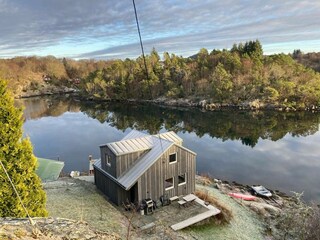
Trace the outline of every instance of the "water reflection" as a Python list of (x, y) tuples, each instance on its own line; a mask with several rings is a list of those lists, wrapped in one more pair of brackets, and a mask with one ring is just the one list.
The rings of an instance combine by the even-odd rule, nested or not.
[(198, 153), (197, 168), (198, 173), (208, 173), (216, 177), (245, 184), (262, 184), (268, 187), (285, 191), (305, 191), (306, 199), (320, 199), (320, 190), (317, 185), (320, 179), (317, 175), (320, 169), (320, 163), (318, 145), (320, 141), (319, 123), (320, 115), (307, 112), (293, 113), (265, 112), (233, 112), (229, 111), (209, 112), (202, 112), (197, 109), (190, 109), (168, 108), (156, 106), (113, 103), (81, 103), (68, 99), (44, 98), (22, 100), (22, 104), (26, 105), (25, 114), (26, 121), (24, 125), (25, 134), (29, 136), (34, 145), (35, 154), (40, 157), (58, 157), (66, 162), (65, 171), (78, 170), (83, 171), (88, 169), (87, 155), (92, 154), (99, 158), (99, 150), (98, 146), (104, 143), (121, 139), (131, 128), (152, 133), (166, 130), (173, 130), (184, 139), (184, 144), (189, 148)]

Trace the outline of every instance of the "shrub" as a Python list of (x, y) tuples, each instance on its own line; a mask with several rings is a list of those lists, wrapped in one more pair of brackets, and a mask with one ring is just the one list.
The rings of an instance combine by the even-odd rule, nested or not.
[(45, 208), (46, 195), (42, 188), (40, 179), (35, 172), (37, 165), (37, 160), (33, 154), (32, 145), (28, 139), (22, 139), (22, 110), (14, 107), (13, 97), (7, 92), (5, 82), (0, 79), (0, 159), (2, 164), (6, 170), (7, 175), (2, 166), (0, 166), (0, 217), (26, 217), (26, 213), (23, 208), (7, 176), (8, 173), (22, 201), (30, 216), (46, 216), (47, 212)]
[(230, 208), (216, 198), (211, 195), (206, 191), (200, 190), (196, 190), (195, 193), (195, 195), (204, 201), (209, 203), (217, 207), (221, 212), (221, 213), (217, 215), (215, 219), (217, 220), (216, 223), (221, 224), (229, 223), (233, 217), (233, 214)]

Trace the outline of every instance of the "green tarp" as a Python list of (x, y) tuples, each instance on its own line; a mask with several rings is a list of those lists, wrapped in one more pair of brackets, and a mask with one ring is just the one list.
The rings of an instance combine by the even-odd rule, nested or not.
[(52, 181), (57, 180), (63, 167), (64, 167), (64, 162), (57, 161), (48, 159), (41, 158), (37, 158), (38, 160), (38, 167), (36, 171), (37, 175), (41, 178), (42, 181)]

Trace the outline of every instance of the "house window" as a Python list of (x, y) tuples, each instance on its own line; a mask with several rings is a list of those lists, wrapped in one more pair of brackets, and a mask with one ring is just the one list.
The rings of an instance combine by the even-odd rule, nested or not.
[(186, 174), (185, 173), (178, 176), (178, 184), (179, 186), (185, 184), (186, 184)]
[(106, 162), (109, 167), (111, 166), (111, 156), (106, 154)]
[(169, 156), (169, 162), (170, 164), (173, 163), (177, 162), (177, 154), (175, 153), (171, 154)]
[(172, 177), (173, 178), (166, 179), (165, 182), (165, 190), (169, 190), (174, 188), (174, 178)]

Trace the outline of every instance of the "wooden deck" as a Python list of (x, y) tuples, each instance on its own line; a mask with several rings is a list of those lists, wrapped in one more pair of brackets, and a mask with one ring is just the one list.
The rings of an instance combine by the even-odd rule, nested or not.
[(179, 230), (180, 230), (194, 224), (199, 222), (212, 216), (216, 215), (221, 212), (219, 211), (213, 210), (209, 210), (205, 212), (197, 215), (188, 219), (185, 220), (179, 223), (172, 225), (171, 228), (176, 231)]
[(172, 229), (176, 231), (182, 229), (199, 222), (208, 218), (216, 215), (220, 213), (221, 211), (211, 205), (206, 205), (203, 200), (200, 199), (196, 197), (195, 202), (203, 206), (209, 210), (205, 212), (180, 222), (171, 226)]

